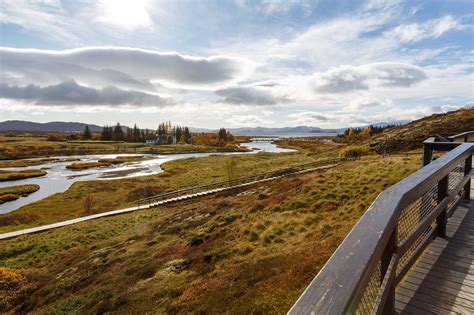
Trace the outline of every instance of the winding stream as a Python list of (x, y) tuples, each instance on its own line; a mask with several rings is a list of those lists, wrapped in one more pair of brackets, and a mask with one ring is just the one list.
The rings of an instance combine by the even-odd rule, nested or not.
[[(265, 142), (250, 142), (241, 144), (242, 146), (257, 149), (247, 153), (238, 152), (216, 153), (196, 153), (164, 155), (149, 155), (152, 157), (143, 161), (114, 165), (104, 168), (91, 169), (76, 171), (67, 170), (65, 166), (73, 162), (55, 162), (32, 166), (6, 169), (7, 170), (47, 169), (48, 174), (46, 176), (13, 181), (0, 182), (0, 187), (4, 187), (28, 184), (36, 184), (41, 186), (40, 190), (25, 197), (9, 202), (0, 205), (0, 214), (8, 213), (28, 204), (45, 198), (53, 194), (66, 191), (73, 183), (79, 181), (102, 180), (106, 180), (151, 175), (162, 172), (160, 165), (166, 162), (174, 160), (195, 157), (203, 157), (213, 155), (253, 154), (261, 151), (278, 153), (285, 152), (292, 152), (295, 150), (276, 147), (275, 143)], [(103, 158), (113, 158), (121, 156), (129, 156), (134, 154), (104, 154), (102, 155), (89, 155), (57, 157), (61, 159), (66, 158), (79, 158), (81, 162), (93, 162)]]

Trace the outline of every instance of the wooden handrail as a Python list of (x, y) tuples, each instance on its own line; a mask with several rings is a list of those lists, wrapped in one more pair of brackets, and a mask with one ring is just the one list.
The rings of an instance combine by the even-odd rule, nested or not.
[[(408, 235), (402, 240), (397, 240), (399, 226), (400, 214), (405, 210), (422, 211), (412, 206), (414, 201), (421, 199), (427, 205), (430, 200), (422, 197), (429, 195), (433, 188), (448, 177), (451, 172), (457, 171), (461, 164), (464, 168), (464, 177), (452, 190), (437, 203), (438, 207), (434, 206), (430, 210), (429, 223), (438, 222), (438, 218), (449, 210), (445, 208), (452, 200), (459, 198), (458, 193), (470, 183), (472, 156), (474, 149), (474, 143), (462, 143), (440, 158), (433, 162), (379, 194), (373, 203), (347, 236), (290, 310), (288, 314), (336, 314), (355, 313), (370, 281), (372, 281), (375, 270), (380, 270), (380, 278), (379, 289), (373, 300), (372, 311), (376, 313), (384, 313), (393, 311), (394, 291), (397, 284), (429, 240), (435, 231), (431, 231), (418, 245), (415, 241), (421, 239)], [(419, 221), (411, 232), (424, 235), (427, 226), (420, 213)], [(416, 246), (414, 253), (399, 266), (399, 261), (410, 246)]]
[(207, 184), (195, 186), (156, 195), (134, 201), (139, 208), (142, 205), (150, 204), (156, 201), (173, 196), (179, 196), (190, 192), (194, 193), (212, 189), (222, 188), (243, 183), (251, 182), (255, 180), (276, 176), (294, 173), (305, 169), (309, 167), (321, 166), (326, 164), (337, 163), (345, 160), (349, 160), (349, 158), (336, 158), (332, 159), (320, 160), (312, 162), (296, 165), (292, 167), (282, 169), (270, 172), (262, 173), (250, 176), (236, 178), (229, 181), (223, 181)]
[[(443, 142), (438, 140), (441, 140), (437, 137), (431, 137), (423, 142), (423, 165), (427, 165), (431, 162), (433, 155), (433, 151), (449, 151), (460, 145), (460, 144), (464, 142), (469, 142), (469, 135), (474, 135), (474, 131), (468, 131), (459, 134), (447, 137), (447, 142), (445, 137)], [(458, 139), (463, 139), (463, 142), (454, 141)]]

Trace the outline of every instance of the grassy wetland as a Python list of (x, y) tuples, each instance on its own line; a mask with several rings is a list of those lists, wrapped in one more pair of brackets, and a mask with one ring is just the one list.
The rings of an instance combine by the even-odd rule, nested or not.
[[(36, 157), (73, 155), (121, 153), (156, 154), (169, 154), (192, 153), (200, 152), (204, 153), (209, 152), (233, 152), (246, 151), (246, 149), (236, 146), (217, 147), (209, 145), (191, 144), (159, 145), (148, 145), (144, 143), (135, 143), (119, 141), (83, 140), (79, 141), (57, 140), (53, 141), (48, 139), (47, 135), (43, 133), (5, 133), (0, 135), (0, 156), (4, 159), (20, 159)], [(236, 137), (237, 142), (247, 141), (248, 137)]]
[(0, 182), (7, 181), (11, 181), (25, 179), (34, 177), (38, 177), (46, 175), (48, 173), (44, 170), (39, 170), (33, 169), (35, 170), (0, 170)]
[[(412, 157), (390, 157), (371, 156), (360, 160), (345, 163), (336, 168), (284, 179), (235, 194), (225, 193), (115, 217), (101, 219), (43, 233), (2, 241), (0, 252), (0, 280), (8, 285), (0, 285), (0, 308), (6, 312), (69, 313), (83, 313), (88, 314), (114, 312), (121, 314), (150, 312), (157, 313), (284, 313), (289, 308), (379, 192), (415, 171), (419, 165), (419, 159)], [(198, 163), (201, 159), (176, 161), (166, 167), (168, 175), (160, 177), (157, 182), (169, 180), (174, 176), (184, 181), (203, 176), (182, 165)], [(248, 156), (260, 160), (271, 168), (278, 164), (264, 155)], [(66, 202), (73, 199), (75, 195), (64, 195), (61, 199)], [(289, 154), (277, 154), (284, 159), (295, 159)]]
[(10, 231), (78, 217), (86, 214), (84, 209), (83, 200), (90, 197), (94, 199), (94, 207), (86, 211), (95, 213), (112, 210), (134, 205), (136, 200), (142, 198), (187, 187), (226, 180), (225, 164), (233, 157), (237, 162), (236, 170), (239, 176), (247, 176), (265, 172), (273, 171), (287, 167), (314, 161), (314, 159), (303, 154), (297, 153), (284, 153), (277, 154), (263, 153), (230, 156), (211, 156), (170, 161), (165, 163), (161, 166), (164, 172), (155, 175), (120, 179), (107, 181), (100, 180), (74, 183), (67, 191), (55, 194), (39, 201), (29, 204), (8, 214), (0, 215), (0, 232)]
[(28, 195), (39, 190), (41, 186), (33, 184), (29, 184), (27, 185), (23, 185), (6, 187), (0, 188), (0, 204), (6, 202), (18, 199), (19, 197)]

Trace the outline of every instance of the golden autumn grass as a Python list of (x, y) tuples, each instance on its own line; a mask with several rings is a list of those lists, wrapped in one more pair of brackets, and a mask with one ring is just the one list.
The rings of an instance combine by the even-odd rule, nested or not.
[(124, 163), (140, 161), (145, 159), (144, 156), (121, 156), (123, 157), (109, 158), (102, 158), (95, 162), (78, 162), (72, 163), (66, 166), (67, 169), (74, 170), (81, 170), (93, 168), (106, 167), (111, 165), (122, 164)]
[[(0, 134), (0, 156), (4, 159), (15, 159), (35, 157), (54, 156), (96, 154), (121, 153), (137, 153), (142, 154), (146, 153), (155, 154), (174, 154), (185, 153), (208, 152), (233, 152), (246, 151), (246, 148), (234, 147), (223, 148), (201, 145), (182, 144), (172, 145), (149, 145), (142, 143), (130, 143), (110, 141), (47, 141), (47, 134), (20, 134), (9, 135)], [(244, 137), (239, 137), (239, 140), (244, 140)]]
[(22, 196), (28, 195), (40, 189), (40, 186), (35, 184), (29, 184), (25, 185), (22, 185), (6, 187), (0, 188), (0, 204), (8, 201), (15, 200)]
[[(212, 156), (169, 161), (161, 166), (166, 171), (156, 175), (105, 181), (98, 181), (76, 182), (65, 193), (58, 193), (36, 202), (27, 205), (8, 214), (0, 215), (0, 233), (69, 219), (84, 215), (83, 200), (88, 196), (93, 196), (96, 202), (93, 212), (101, 212), (113, 210), (135, 205), (136, 200), (146, 197), (150, 194), (158, 194), (183, 188), (226, 180), (225, 164), (230, 157), (216, 155)], [(270, 153), (259, 153), (255, 154), (238, 155), (237, 170), (239, 176), (247, 176), (259, 173), (272, 171), (304, 163), (315, 161), (303, 154), (295, 153), (274, 154)]]
[(19, 299), (25, 291), (0, 287), (0, 296), (9, 293), (8, 305), (1, 311), (13, 313), (31, 312), (52, 314), (65, 313), (92, 314), (110, 312), (121, 314), (142, 313), (195, 314), (280, 314), (287, 311), (379, 192), (415, 171), (419, 165), (419, 159), (411, 157), (384, 158), (373, 156), (357, 161), (347, 162), (336, 168), (283, 179), (235, 194), (225, 193), (119, 216), (101, 219), (43, 233), (2, 241), (0, 251), (0, 268), (14, 274), (18, 273), (23, 287), (27, 288), (28, 299)]
[(47, 172), (43, 170), (31, 169), (33, 170), (0, 170), (0, 182), (3, 181), (10, 181), (24, 179), (43, 176), (47, 174)]

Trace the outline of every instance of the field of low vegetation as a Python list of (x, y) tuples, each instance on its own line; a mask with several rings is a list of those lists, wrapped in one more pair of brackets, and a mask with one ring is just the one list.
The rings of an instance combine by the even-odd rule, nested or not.
[(162, 165), (163, 172), (155, 175), (120, 179), (107, 181), (91, 181), (74, 183), (66, 192), (55, 194), (39, 201), (27, 205), (8, 214), (0, 215), (0, 232), (4, 232), (78, 217), (88, 214), (113, 210), (134, 205), (136, 200), (153, 195), (188, 187), (227, 180), (226, 165), (232, 158), (235, 162), (235, 176), (248, 176), (260, 173), (274, 171), (299, 164), (311, 162), (316, 159), (297, 153), (286, 153), (280, 154), (262, 153), (233, 156), (213, 156), (170, 161)]
[(61, 160), (57, 158), (42, 158), (40, 159), (28, 159), (20, 160), (4, 161), (0, 161), (0, 168), (12, 168), (23, 167), (34, 166), (44, 164), (46, 163), (57, 162)]
[(34, 170), (14, 170), (16, 171), (10, 170), (0, 170), (0, 182), (5, 181), (10, 181), (24, 179), (35, 177), (39, 177), (47, 174), (47, 172), (43, 170), (32, 169)]
[[(345, 162), (337, 167), (296, 177), (289, 177), (235, 193), (223, 193), (139, 212), (87, 222), (43, 233), (23, 236), (3, 241), (0, 250), (0, 311), (14, 313), (32, 312), (53, 314), (66, 313), (92, 314), (110, 312), (121, 314), (157, 313), (178, 314), (281, 314), (287, 311), (378, 194), (383, 190), (416, 170), (420, 164), (419, 157), (383, 157), (374, 155), (354, 161)], [(203, 181), (203, 177), (212, 181), (224, 178), (218, 166), (228, 157), (210, 157), (169, 162), (165, 167), (166, 172), (156, 177), (114, 181), (104, 187), (103, 183), (76, 184), (67, 192), (50, 197), (19, 210), (21, 214), (38, 214), (38, 223), (48, 221), (50, 210), (61, 219), (67, 217), (65, 208), (78, 215), (82, 210), (77, 201), (86, 195), (95, 194), (98, 198), (110, 196), (139, 197), (146, 185), (153, 185), (157, 191)], [(257, 154), (243, 156), (239, 166), (243, 175), (255, 172), (256, 161), (263, 171), (310, 159), (303, 154)]]
[[(47, 134), (41, 133), (6, 133), (0, 134), (0, 155), (1, 159), (22, 159), (34, 157), (73, 155), (100, 154), (126, 153), (149, 154), (172, 154), (205, 152), (242, 152), (247, 150), (234, 144), (227, 144), (212, 140), (214, 136), (206, 135), (198, 135), (195, 144), (180, 143), (172, 145), (165, 144), (161, 145), (147, 144), (139, 142), (135, 142), (92, 140), (67, 140), (64, 135), (53, 141)], [(247, 137), (239, 137), (235, 142), (246, 141)]]
[(337, 156), (340, 149), (345, 146), (345, 143), (341, 143), (342, 141), (335, 137), (327, 137), (323, 138), (317, 137), (301, 137), (297, 138), (287, 138), (276, 140), (275, 143), (280, 147), (294, 149), (298, 150), (306, 155), (317, 156), (332, 157)]
[(0, 204), (10, 201), (18, 199), (19, 197), (26, 196), (30, 194), (39, 190), (41, 186), (34, 184), (29, 184), (27, 185), (23, 185), (6, 187), (0, 188)]
[(140, 161), (146, 159), (144, 156), (120, 156), (122, 157), (110, 158), (102, 158), (95, 162), (78, 162), (72, 163), (66, 166), (67, 169), (74, 170), (81, 170), (93, 168), (106, 167), (112, 165), (121, 164)]

